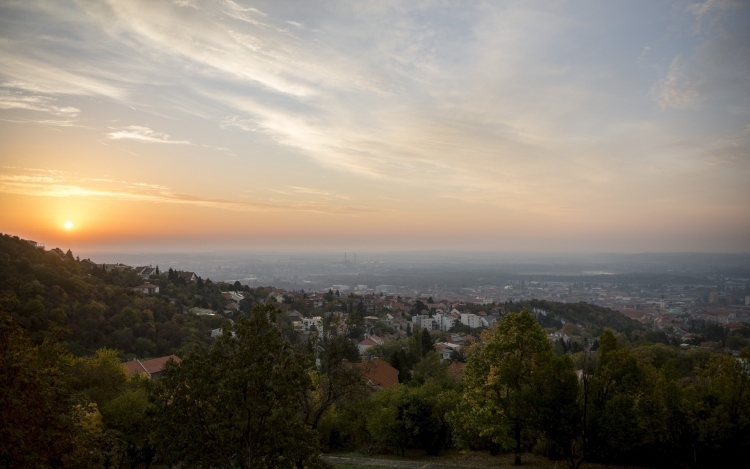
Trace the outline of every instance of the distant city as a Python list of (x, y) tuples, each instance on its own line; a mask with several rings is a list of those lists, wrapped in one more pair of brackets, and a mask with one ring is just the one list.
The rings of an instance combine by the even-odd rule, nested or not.
[(544, 255), (460, 253), (435, 252), (431, 253), (384, 253), (298, 254), (262, 253), (139, 254), (91, 253), (100, 262), (118, 262), (194, 272), (203, 278), (252, 286), (270, 286), (288, 291), (315, 293), (337, 291), (342, 295), (399, 297), (413, 299), (494, 305), (537, 299), (567, 303), (583, 302), (609, 308), (654, 329), (665, 330), (674, 338), (689, 339), (690, 321), (712, 322), (731, 328), (750, 322), (750, 254), (658, 254)]

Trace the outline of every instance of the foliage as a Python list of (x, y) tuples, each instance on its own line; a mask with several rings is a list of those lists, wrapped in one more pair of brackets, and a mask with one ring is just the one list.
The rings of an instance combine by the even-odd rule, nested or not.
[(623, 332), (642, 331), (643, 327), (639, 322), (631, 320), (620, 313), (609, 308), (586, 303), (560, 303), (543, 300), (531, 300), (505, 304), (506, 310), (510, 312), (518, 312), (524, 309), (538, 308), (547, 311), (549, 318), (553, 315), (570, 323), (579, 324), (592, 327), (600, 331), (607, 328)]
[(77, 360), (48, 338), (38, 345), (34, 344), (12, 317), (0, 309), (0, 465), (14, 468), (63, 466), (68, 467), (87, 467), (93, 463), (96, 435), (99, 431), (96, 406), (89, 406), (70, 391), (72, 377), (70, 371)]
[(273, 324), (277, 311), (273, 306), (256, 305), (249, 319), (240, 318), (232, 328), (225, 326), (224, 334), (209, 348), (198, 348), (187, 354), (180, 365), (169, 364), (163, 377), (152, 390), (153, 440), (161, 463), (191, 466), (204, 465), (221, 465), (245, 468), (288, 468), (291, 462), (315, 459), (317, 453), (314, 434), (303, 421), (299, 404), (300, 392), (310, 388), (309, 362), (292, 348)]
[(221, 287), (217, 284), (191, 285), (176, 280), (170, 281), (164, 276), (151, 280), (160, 285), (160, 295), (145, 295), (131, 288), (144, 281), (131, 269), (120, 272), (104, 272), (99, 267), (87, 274), (81, 263), (68, 256), (60, 256), (54, 250), (48, 251), (37, 249), (16, 237), (0, 234), (0, 291), (11, 295), (3, 303), (3, 307), (38, 345), (46, 338), (52, 337), (68, 350), (78, 356), (90, 355), (102, 348), (116, 349), (123, 355), (144, 357), (174, 354), (179, 350), (210, 344), (210, 331), (220, 326), (222, 317), (200, 317), (183, 313), (183, 305), (186, 309), (206, 302), (219, 300)]
[(436, 455), (446, 446), (449, 440), (449, 426), (445, 417), (447, 412), (453, 407), (457, 396), (454, 392), (448, 397), (437, 383), (431, 383), (421, 387), (413, 387), (401, 385), (375, 393), (370, 400), (370, 413), (367, 420), (367, 427), (375, 441), (387, 447), (395, 448), (397, 452), (403, 455), (407, 447), (414, 446), (425, 450), (427, 454)]
[(466, 389), (463, 396), (465, 404), (460, 407), (461, 412), (452, 416), (460, 444), (469, 447), (469, 440), (484, 439), (502, 448), (513, 449), (516, 455), (516, 463), (520, 464), (522, 449), (533, 442), (534, 414), (533, 406), (538, 393), (534, 376), (552, 357), (552, 350), (544, 332), (527, 310), (505, 315), (495, 327), (482, 334), (483, 343), (470, 353), (464, 377)]

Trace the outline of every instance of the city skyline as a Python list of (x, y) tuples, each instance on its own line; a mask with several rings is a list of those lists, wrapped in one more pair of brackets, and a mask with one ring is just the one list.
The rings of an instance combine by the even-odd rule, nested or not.
[(520, 252), (748, 252), (750, 245), (750, 4), (727, 0), (608, 3), (530, 2), (379, 2), (373, 5), (340, 2), (118, 1), (3, 2), (0, 8), (0, 231), (57, 246), (87, 251), (296, 250), (352, 251), (453, 250)]

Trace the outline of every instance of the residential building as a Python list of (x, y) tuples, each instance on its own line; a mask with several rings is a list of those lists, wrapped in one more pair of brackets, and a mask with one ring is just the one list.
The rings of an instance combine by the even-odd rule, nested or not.
[(303, 331), (307, 332), (311, 332), (316, 331), (320, 333), (324, 332), (323, 331), (322, 322), (322, 317), (318, 316), (308, 318), (302, 318)]
[(365, 351), (369, 348), (376, 345), (382, 345), (385, 341), (376, 335), (371, 335), (367, 337), (362, 341), (358, 343), (358, 349), (360, 354), (364, 354)]
[(181, 362), (180, 358), (174, 355), (162, 357), (140, 361), (137, 358), (124, 364), (127, 370), (129, 375), (143, 374), (152, 379), (158, 379), (162, 374), (167, 363), (171, 360), (178, 364)]
[(398, 378), (399, 371), (383, 360), (379, 358), (374, 358), (366, 362), (357, 364), (360, 368), (362, 372), (362, 378), (368, 385), (376, 389), (387, 389), (397, 385), (399, 383)]
[(460, 318), (461, 316), (461, 323), (470, 327), (471, 328), (478, 328), (483, 326), (481, 317), (476, 315), (472, 313), (461, 313)]
[(158, 294), (159, 292), (159, 286), (153, 284), (147, 283), (146, 283), (133, 288), (135, 289), (133, 290), (137, 290), (142, 292), (146, 294)]

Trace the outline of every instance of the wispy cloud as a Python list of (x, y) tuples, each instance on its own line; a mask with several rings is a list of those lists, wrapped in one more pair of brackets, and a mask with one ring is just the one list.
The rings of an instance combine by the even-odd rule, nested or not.
[(679, 55), (675, 57), (670, 65), (667, 75), (658, 83), (654, 87), (651, 92), (654, 100), (663, 108), (685, 108), (690, 106), (698, 100), (700, 96), (698, 89), (698, 82), (696, 78), (690, 74), (691, 69), (687, 66), (682, 58)]
[[(115, 180), (110, 178), (77, 178), (67, 173), (56, 171), (48, 171), (37, 174), (42, 171), (30, 170), (31, 174), (16, 173), (0, 174), (0, 193), (24, 195), (38, 197), (52, 197), (56, 198), (79, 197), (106, 200), (119, 200), (188, 205), (235, 211), (258, 211), (267, 212), (290, 211), (337, 215), (348, 215), (352, 216), (380, 212), (380, 209), (360, 206), (346, 206), (314, 202), (309, 200), (287, 200), (263, 198), (251, 201), (203, 197), (192, 194), (176, 192), (165, 186), (143, 183), (135, 183)], [(3, 167), (7, 170), (17, 168)]]
[(108, 137), (115, 140), (128, 139), (153, 143), (176, 144), (184, 144), (191, 145), (191, 142), (184, 140), (173, 140), (168, 134), (151, 130), (149, 127), (141, 126), (130, 126), (118, 129), (113, 129), (113, 131), (108, 133)]
[(80, 113), (80, 109), (70, 106), (59, 106), (55, 104), (56, 99), (52, 97), (33, 95), (29, 95), (0, 89), (0, 109), (22, 109), (49, 113), (61, 116), (75, 117)]

